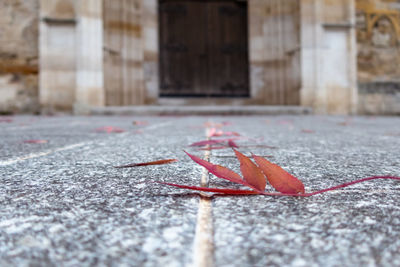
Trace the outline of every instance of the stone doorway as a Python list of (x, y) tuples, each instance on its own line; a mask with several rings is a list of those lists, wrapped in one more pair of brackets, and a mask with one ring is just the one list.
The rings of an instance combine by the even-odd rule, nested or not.
[(159, 0), (159, 38), (160, 60), (160, 97), (249, 97), (248, 36), (247, 29), (247, 2), (232, 0), (190, 0), (186, 1), (178, 0)]
[[(193, 98), (176, 89), (181, 96), (172, 98), (163, 97), (166, 81), (162, 72), (164, 59), (160, 46), (160, 24), (163, 19), (159, 11), (162, 0), (95, 0), (79, 1), (55, 0), (42, 2), (40, 14), (40, 102), (43, 107), (56, 108), (62, 107), (72, 108), (78, 112), (85, 112), (92, 107), (142, 105), (285, 105), (298, 105), (314, 107), (318, 113), (334, 112), (354, 113), (357, 106), (357, 96), (355, 54), (356, 49), (354, 21), (355, 17), (354, 1), (335, 2), (330, 1), (270, 0), (207, 0), (199, 1), (217, 5), (227, 3), (247, 6), (247, 38), (243, 38), (248, 44), (248, 53), (247, 68), (240, 64), (242, 70), (230, 72), (228, 76), (239, 77), (244, 81), (246, 76), (235, 75), (247, 71), (248, 79), (247, 83), (227, 79), (221, 75), (216, 76), (225, 86), (218, 85), (210, 92), (201, 92), (201, 82), (195, 84), (200, 96), (208, 96)], [(244, 50), (242, 45), (222, 45), (219, 50), (220, 54)], [(73, 12), (66, 14), (58, 14), (60, 5), (64, 6), (68, 1)], [(214, 96), (223, 96), (225, 92), (231, 93), (240, 87), (236, 98)], [(173, 50), (186, 50), (183, 46), (170, 45), (166, 47)], [(223, 64), (207, 63), (211, 68), (224, 69)], [(235, 13), (223, 8), (220, 13), (230, 14)], [(71, 96), (60, 100), (58, 93)], [(202, 83), (207, 85), (210, 79), (203, 77)], [(195, 0), (180, 0), (186, 4)], [(243, 94), (246, 84), (249, 90)], [(185, 88), (182, 81), (179, 89)], [(65, 29), (70, 33), (66, 36)], [(54, 61), (58, 67), (54, 67)]]

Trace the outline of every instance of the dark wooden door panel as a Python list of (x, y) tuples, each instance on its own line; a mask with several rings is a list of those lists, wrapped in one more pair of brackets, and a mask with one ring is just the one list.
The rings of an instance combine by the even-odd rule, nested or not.
[(227, 96), (248, 96), (249, 89), (248, 86), (248, 62), (247, 13), (246, 4), (242, 2), (232, 1), (218, 1), (208, 3), (208, 28), (209, 60), (209, 72), (211, 73), (209, 77), (210, 86), (214, 87), (214, 93)]
[(205, 8), (201, 2), (193, 2), (187, 3), (180, 1), (166, 1), (161, 3), (160, 8), (160, 17), (161, 33), (160, 37), (161, 63), (161, 92), (166, 95), (177, 94), (187, 95), (192, 93), (196, 94), (201, 88), (206, 87), (206, 74), (205, 72), (207, 61), (200, 55), (205, 54), (205, 37), (200, 37), (206, 34), (205, 29), (201, 26), (205, 23), (200, 19), (204, 18)]
[(160, 96), (248, 96), (249, 92), (248, 83), (247, 10), (246, 4), (231, 0), (193, 0), (189, 1), (179, 0), (161, 0), (160, 6)]

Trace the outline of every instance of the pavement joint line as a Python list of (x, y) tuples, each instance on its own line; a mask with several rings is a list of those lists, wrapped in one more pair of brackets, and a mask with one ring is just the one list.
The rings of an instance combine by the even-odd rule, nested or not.
[[(12, 159), (3, 161), (0, 161), (0, 166), (6, 166), (30, 159), (46, 156), (53, 153), (64, 151), (72, 149), (86, 145), (90, 145), (96, 141), (90, 141), (88, 142), (83, 142), (66, 146), (41, 152), (29, 154)], [(159, 128), (168, 125), (172, 123), (171, 121), (167, 121), (162, 123), (156, 124), (146, 127), (143, 128), (143, 130), (151, 130)], [(118, 135), (119, 137), (123, 136), (127, 136), (130, 132), (123, 132)], [(110, 139), (114, 137), (115, 136), (109, 136), (109, 137), (105, 139)]]
[[(196, 227), (194, 240), (194, 244), (193, 267), (209, 267), (214, 266), (214, 250), (213, 233), (212, 210), (212, 202), (210, 197), (205, 194), (200, 193), (200, 197), (198, 209)], [(204, 168), (202, 174), (200, 184), (203, 187), (207, 187), (209, 183), (209, 174), (208, 170)], [(204, 160), (210, 161), (210, 151), (205, 151), (204, 156)], [(208, 135), (208, 127), (206, 130), (207, 137)]]

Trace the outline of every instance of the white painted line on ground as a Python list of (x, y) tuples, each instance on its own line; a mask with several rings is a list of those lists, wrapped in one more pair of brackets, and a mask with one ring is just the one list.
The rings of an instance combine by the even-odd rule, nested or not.
[[(22, 156), (12, 159), (4, 161), (0, 161), (0, 166), (6, 166), (10, 165), (26, 160), (34, 158), (42, 157), (53, 153), (72, 149), (86, 145), (90, 145), (95, 141), (91, 141), (84, 143), (84, 142), (67, 146), (50, 150), (45, 151), (31, 154)], [(152, 130), (168, 125), (172, 123), (171, 121), (161, 123), (152, 125), (148, 127), (144, 127), (143, 130)], [(125, 132), (118, 134), (119, 137), (123, 136), (127, 136), (130, 132)], [(108, 138), (112, 138), (115, 136), (111, 136)]]
[[(205, 194), (201, 194), (201, 199), (200, 197), (197, 218), (196, 229), (194, 241), (193, 267), (210, 267), (214, 265), (214, 247), (213, 234), (212, 211), (212, 202), (210, 197)], [(209, 183), (209, 175), (208, 171), (204, 168), (201, 179), (201, 183), (200, 183), (202, 187), (207, 187)], [(210, 159), (210, 151), (205, 151), (204, 157), (205, 161)], [(208, 132), (208, 128), (206, 132)]]
[(19, 162), (29, 159), (36, 158), (44, 156), (57, 152), (68, 150), (83, 146), (84, 145), (89, 143), (77, 143), (79, 144), (75, 144), (59, 148), (42, 152), (30, 154), (25, 156), (19, 157), (5, 161), (0, 161), (0, 166), (5, 166), (13, 164)]

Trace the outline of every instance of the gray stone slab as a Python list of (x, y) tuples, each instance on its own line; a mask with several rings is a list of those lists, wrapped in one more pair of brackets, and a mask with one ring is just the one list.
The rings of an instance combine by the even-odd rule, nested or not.
[[(185, 149), (201, 157), (205, 152), (187, 146), (191, 143), (205, 139), (204, 121), (232, 122), (223, 129), (238, 132), (249, 139), (236, 140), (242, 152), (269, 156), (271, 160), (302, 179), (308, 192), (356, 179), (374, 175), (400, 175), (400, 117), (364, 117), (288, 116), (273, 116), (136, 117), (130, 116), (96, 117), (33, 117), (39, 121), (26, 125), (18, 125), (31, 116), (15, 117), (13, 123), (0, 124), (0, 164), (15, 158), (16, 162), (0, 165), (0, 266), (25, 266), (86, 266), (90, 265), (111, 266), (186, 266), (192, 263), (197, 211), (199, 198), (197, 193), (151, 183), (153, 179), (197, 186), (203, 170), (184, 154)], [(399, 201), (400, 183), (393, 181), (371, 181), (338, 191), (307, 198), (250, 196), (214, 196), (212, 200), (215, 266), (395, 266), (400, 264), (399, 249), (400, 219)], [(211, 151), (211, 161), (239, 171), (239, 165), (231, 149)], [(166, 158), (178, 158), (179, 162), (169, 165), (130, 169), (115, 169), (111, 166)], [(128, 130), (121, 134), (94, 133), (94, 129), (102, 126), (114, 126)], [(18, 142), (25, 139), (50, 139), (49, 144), (26, 146)], [(230, 183), (211, 176), (210, 187), (236, 187)], [(132, 126), (132, 120), (149, 121), (147, 126)], [(82, 145), (66, 150), (56, 149), (77, 143)], [(35, 157), (22, 159), (27, 154)], [(49, 152), (41, 157), (40, 152)]]
[[(39, 116), (14, 116), (12, 123), (0, 123), (0, 160), (8, 160), (17, 157), (64, 147), (70, 145), (96, 140), (101, 140), (105, 138), (114, 138), (113, 134), (109, 134), (101, 132), (96, 132), (96, 129), (106, 126), (117, 127), (131, 133), (135, 133), (152, 124), (156, 124), (165, 121), (165, 118), (157, 117), (150, 118), (146, 117), (121, 116), (113, 118), (103, 117), (81, 117), (77, 120), (75, 117), (67, 116), (37, 117)], [(24, 141), (33, 139), (40, 140), (45, 140), (49, 143), (37, 144), (24, 143)], [(151, 123), (148, 125), (133, 125), (132, 122), (136, 120), (146, 121), (151, 118)]]
[(205, 105), (191, 106), (183, 105), (175, 106), (169, 105), (167, 106), (137, 106), (115, 107), (109, 107), (93, 108), (88, 112), (93, 115), (185, 115), (183, 116), (192, 115), (230, 115), (228, 116), (237, 115), (270, 115), (291, 114), (293, 115), (308, 114), (312, 113), (312, 109), (307, 107), (293, 106), (247, 106), (225, 105)]
[[(400, 244), (398, 237), (400, 233), (400, 210), (397, 204), (400, 198), (400, 183), (393, 181), (374, 181), (305, 199), (286, 197), (213, 197), (213, 214), (215, 234), (215, 254), (217, 266), (395, 266), (400, 264), (399, 250)], [(231, 118), (232, 125), (226, 128), (251, 137), (264, 137), (264, 143), (278, 148), (272, 149), (256, 147), (238, 149), (244, 152), (272, 156), (271, 160), (302, 179), (306, 186), (306, 191), (313, 191), (360, 178), (376, 175), (400, 175), (400, 138), (395, 134), (400, 132), (400, 118), (365, 118), (319, 117), (306, 117), (254, 118), (246, 120)], [(212, 161), (239, 170), (239, 165), (230, 150), (214, 150), (212, 154)], [(229, 182), (222, 182), (212, 178), (211, 186), (229, 186)], [(238, 141), (239, 144), (252, 145), (252, 141)], [(313, 130), (313, 133), (304, 133), (302, 129)]]
[[(29, 266), (33, 265), (50, 266), (86, 266), (90, 265), (111, 266), (123, 265), (134, 266), (186, 266), (192, 259), (192, 251), (196, 222), (198, 195), (180, 191), (171, 192), (170, 188), (150, 182), (154, 180), (187, 183), (199, 181), (201, 174), (201, 168), (194, 168), (183, 155), (182, 149), (185, 145), (205, 137), (203, 131), (191, 130), (192, 120), (178, 124), (163, 120), (158, 128), (152, 121), (142, 134), (128, 133), (103, 138), (71, 150), (52, 153), (46, 156), (26, 160), (2, 167), (0, 183), (0, 266)], [(168, 165), (127, 169), (115, 169), (111, 166), (136, 162), (142, 162), (164, 158), (177, 158), (182, 159), (177, 163)]]

